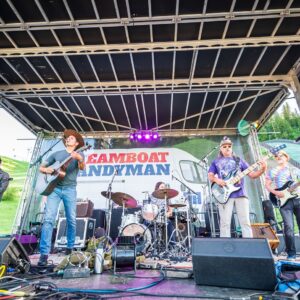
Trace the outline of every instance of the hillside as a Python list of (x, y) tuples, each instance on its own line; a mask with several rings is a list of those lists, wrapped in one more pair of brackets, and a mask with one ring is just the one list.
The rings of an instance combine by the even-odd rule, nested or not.
[(0, 234), (7, 234), (11, 232), (11, 230), (22, 191), (29, 163), (27, 162), (15, 160), (7, 157), (1, 157), (2, 161), (2, 169), (8, 173), (14, 179), (10, 183), (8, 188), (5, 193), (1, 202), (0, 203)]

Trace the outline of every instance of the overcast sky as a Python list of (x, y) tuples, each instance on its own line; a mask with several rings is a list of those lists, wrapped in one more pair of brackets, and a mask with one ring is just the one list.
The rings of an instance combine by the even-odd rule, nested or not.
[[(6, 156), (20, 160), (24, 160), (29, 161), (31, 157), (33, 148), (35, 143), (35, 135), (33, 134), (18, 121), (15, 119), (2, 108), (0, 108), (0, 141), (1, 139), (0, 148), (0, 156)], [(299, 112), (296, 102), (294, 98), (287, 100), (291, 107)], [(281, 111), (281, 107), (279, 107), (279, 111)]]

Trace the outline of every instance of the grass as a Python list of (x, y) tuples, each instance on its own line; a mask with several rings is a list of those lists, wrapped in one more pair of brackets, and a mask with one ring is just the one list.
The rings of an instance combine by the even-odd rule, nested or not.
[(14, 180), (9, 182), (9, 186), (4, 195), (0, 204), (0, 234), (10, 234), (12, 228), (18, 205), (20, 200), (23, 187), (28, 167), (28, 162), (20, 161), (16, 160), (6, 157), (1, 157), (2, 161), (2, 169), (7, 172)]

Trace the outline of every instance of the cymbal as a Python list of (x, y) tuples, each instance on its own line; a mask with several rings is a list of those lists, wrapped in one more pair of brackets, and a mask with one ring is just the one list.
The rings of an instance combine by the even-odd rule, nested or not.
[(152, 194), (153, 197), (160, 199), (165, 199), (165, 197), (168, 199), (172, 198), (178, 195), (179, 193), (179, 192), (173, 189), (165, 188), (166, 189), (161, 189), (155, 190)]
[[(123, 201), (126, 208), (133, 208), (137, 207), (137, 201), (131, 196), (125, 193), (119, 192), (112, 193), (114, 192), (111, 193), (111, 198), (117, 205), (122, 206), (123, 206)], [(108, 195), (106, 191), (102, 191), (104, 192), (101, 192), (101, 195), (107, 198), (109, 198), (109, 193)]]

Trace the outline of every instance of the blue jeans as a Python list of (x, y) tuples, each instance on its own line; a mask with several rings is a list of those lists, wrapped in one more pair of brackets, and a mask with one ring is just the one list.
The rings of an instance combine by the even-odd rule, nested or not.
[(280, 212), (282, 216), (284, 225), (284, 236), (286, 247), (286, 251), (289, 256), (293, 256), (296, 255), (295, 237), (294, 234), (294, 215), (296, 216), (296, 220), (299, 228), (300, 228), (300, 198), (295, 198), (297, 199), (290, 199), (281, 209), (280, 207)]
[(67, 248), (73, 248), (75, 240), (76, 230), (76, 202), (77, 194), (75, 186), (58, 186), (53, 191), (48, 197), (45, 209), (45, 214), (40, 242), (40, 254), (46, 255), (50, 253), (53, 228), (55, 224), (57, 214), (61, 200), (63, 201), (64, 205), (67, 224)]

